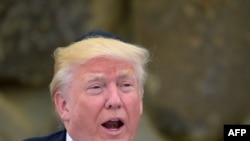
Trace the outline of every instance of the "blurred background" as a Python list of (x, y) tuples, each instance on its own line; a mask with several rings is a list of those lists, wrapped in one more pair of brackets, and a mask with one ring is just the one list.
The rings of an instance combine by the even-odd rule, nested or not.
[(48, 86), (53, 74), (53, 51), (56, 47), (68, 45), (78, 37), (94, 29), (99, 29), (119, 35), (129, 42), (141, 45), (149, 49), (152, 57), (149, 67), (149, 78), (145, 87), (144, 112), (140, 125), (137, 141), (223, 141), (223, 124), (250, 124), (250, 62), (250, 0), (91, 0), (52, 0), (0, 0), (0, 141), (16, 141), (33, 136), (42, 136), (61, 129), (60, 123), (57, 119), (51, 101)]

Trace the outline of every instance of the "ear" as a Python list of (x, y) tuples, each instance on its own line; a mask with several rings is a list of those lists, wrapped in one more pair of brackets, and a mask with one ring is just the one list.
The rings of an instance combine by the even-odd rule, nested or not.
[(143, 110), (143, 101), (144, 89), (141, 89), (140, 98), (140, 103), (139, 101), (140, 106), (139, 104), (140, 108), (140, 113), (142, 116)]
[(141, 97), (139, 105), (140, 103), (139, 107), (140, 105), (140, 113), (142, 116), (143, 110), (143, 101)]
[(57, 111), (60, 117), (63, 122), (66, 121), (70, 120), (69, 119), (69, 111), (67, 99), (61, 92), (57, 91), (54, 95), (54, 103)]

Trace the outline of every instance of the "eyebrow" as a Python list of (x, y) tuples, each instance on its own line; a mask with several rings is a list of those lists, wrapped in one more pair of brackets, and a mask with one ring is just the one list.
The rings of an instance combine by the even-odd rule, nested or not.
[(123, 71), (118, 74), (118, 79), (131, 78), (135, 78), (135, 75), (130, 71)]
[[(101, 81), (99, 80), (104, 81), (105, 79), (105, 74), (101, 73), (96, 73), (92, 74), (88, 75), (90, 76), (85, 77), (84, 82), (85, 83), (86, 83), (97, 81)], [(122, 71), (117, 74), (117, 80), (125, 79), (127, 78), (131, 78), (136, 80), (136, 78), (134, 74), (130, 71), (128, 70), (124, 70), (126, 71)]]
[(91, 74), (84, 79), (85, 84), (86, 83), (100, 80), (104, 80), (104, 74), (98, 73), (93, 73), (95, 74)]

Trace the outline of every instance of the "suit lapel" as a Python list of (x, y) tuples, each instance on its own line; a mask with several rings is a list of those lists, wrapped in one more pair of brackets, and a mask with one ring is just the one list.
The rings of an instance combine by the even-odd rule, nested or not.
[(58, 133), (57, 134), (57, 135), (52, 137), (52, 138), (49, 139), (49, 141), (66, 141), (66, 130), (64, 130)]

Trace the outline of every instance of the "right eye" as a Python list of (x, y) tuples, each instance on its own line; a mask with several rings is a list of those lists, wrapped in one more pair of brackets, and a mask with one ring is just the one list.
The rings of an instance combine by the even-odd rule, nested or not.
[(99, 84), (96, 84), (92, 85), (87, 88), (87, 92), (91, 94), (98, 94), (102, 93), (103, 89), (103, 85)]

